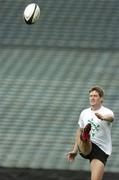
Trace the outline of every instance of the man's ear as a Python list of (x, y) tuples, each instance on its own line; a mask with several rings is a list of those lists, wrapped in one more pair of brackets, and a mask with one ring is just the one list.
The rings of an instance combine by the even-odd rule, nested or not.
[(103, 103), (103, 97), (101, 97), (101, 103)]

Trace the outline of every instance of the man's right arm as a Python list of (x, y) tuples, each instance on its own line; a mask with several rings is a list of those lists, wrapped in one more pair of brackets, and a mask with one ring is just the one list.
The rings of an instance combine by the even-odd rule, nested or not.
[(80, 143), (80, 135), (83, 130), (82, 128), (79, 128), (76, 133), (75, 142), (75, 143), (73, 147), (72, 151), (68, 152), (67, 155), (67, 159), (70, 161), (74, 160), (78, 152), (78, 143)]

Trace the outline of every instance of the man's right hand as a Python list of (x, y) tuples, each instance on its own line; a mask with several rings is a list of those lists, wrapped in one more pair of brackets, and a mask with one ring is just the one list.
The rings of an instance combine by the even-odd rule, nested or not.
[(77, 154), (76, 152), (72, 151), (71, 151), (67, 153), (67, 160), (71, 162), (74, 160)]

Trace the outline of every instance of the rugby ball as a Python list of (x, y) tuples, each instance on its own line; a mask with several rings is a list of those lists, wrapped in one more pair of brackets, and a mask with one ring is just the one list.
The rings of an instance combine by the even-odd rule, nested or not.
[(24, 19), (27, 24), (33, 24), (37, 21), (39, 20), (40, 16), (40, 7), (35, 3), (30, 3), (32, 4), (28, 4), (25, 8), (23, 15)]

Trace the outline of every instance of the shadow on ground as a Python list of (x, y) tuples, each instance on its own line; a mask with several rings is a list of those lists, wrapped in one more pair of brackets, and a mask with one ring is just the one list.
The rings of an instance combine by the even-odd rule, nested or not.
[[(39, 169), (15, 168), (5, 168), (1, 167), (0, 170), (0, 180), (90, 180), (90, 173), (88, 172), (80, 171), (62, 170), (57, 170), (53, 169), (51, 170)], [(104, 176), (103, 180), (110, 180), (114, 179), (115, 180), (119, 180), (119, 173), (108, 173), (106, 172)]]

